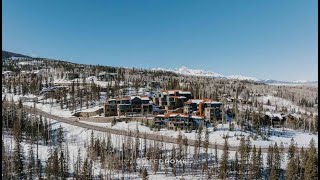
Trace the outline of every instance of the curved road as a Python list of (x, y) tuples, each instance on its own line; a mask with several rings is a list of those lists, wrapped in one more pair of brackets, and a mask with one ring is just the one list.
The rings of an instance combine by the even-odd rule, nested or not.
[[(33, 113), (39, 115), (41, 115), (48, 118), (72, 125), (84, 128), (86, 128), (98, 131), (111, 133), (112, 134), (128, 136), (129, 134), (127, 131), (123, 130), (119, 130), (106, 127), (101, 127), (88, 124), (76, 121), (74, 121), (74, 118), (66, 118), (53, 115), (43, 111), (39, 109), (30, 108), (30, 107), (24, 105), (24, 109), (25, 108), (29, 110)], [(146, 139), (151, 140), (159, 141), (161, 140), (166, 143), (172, 143), (177, 144), (176, 139), (176, 138), (161, 135), (157, 135), (148, 133), (138, 133), (138, 138), (144, 138), (145, 135)], [(238, 146), (230, 146), (229, 144), (229, 151), (238, 151)], [(195, 140), (188, 139), (188, 145), (194, 146), (195, 142)], [(130, 131), (130, 136), (132, 137), (136, 137), (137, 133), (132, 131)], [(262, 153), (266, 153), (268, 152), (268, 148), (261, 148)], [(217, 144), (217, 149), (222, 150), (223, 150), (223, 145), (221, 145)], [(214, 148), (214, 144), (210, 143), (209, 144), (209, 148)], [(287, 152), (289, 148), (284, 148), (284, 151)], [(300, 152), (300, 147), (299, 150)], [(303, 148), (306, 149), (308, 148)]]

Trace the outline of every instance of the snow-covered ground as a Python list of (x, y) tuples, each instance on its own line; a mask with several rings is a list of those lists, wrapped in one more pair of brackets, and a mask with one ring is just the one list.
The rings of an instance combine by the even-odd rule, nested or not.
[(104, 107), (102, 106), (94, 106), (94, 107), (82, 110), (80, 111), (83, 112), (91, 112), (96, 111)]
[[(270, 143), (278, 142), (276, 143), (280, 144), (281, 140), (286, 148), (290, 143), (291, 137), (297, 142), (299, 147), (307, 147), (311, 139), (313, 137), (317, 145), (318, 141), (318, 136), (289, 129), (284, 129), (283, 133), (281, 129), (272, 129), (276, 134), (269, 137), (270, 141), (262, 140), (260, 137), (256, 140), (251, 139), (253, 145), (264, 147), (268, 147)], [(228, 124), (223, 125), (219, 124), (217, 131), (213, 131), (212, 127), (208, 128), (210, 134), (209, 138), (211, 143), (217, 142), (219, 144), (225, 143), (222, 137), (228, 134), (230, 138), (229, 139), (229, 144), (232, 146), (238, 146), (240, 141), (240, 135), (248, 136), (251, 134), (247, 132), (235, 131), (228, 131)], [(115, 125), (112, 128), (122, 130), (128, 130), (135, 131), (137, 124), (140, 132), (153, 133), (166, 136), (173, 137), (178, 137), (178, 131), (175, 131), (166, 129), (162, 129), (159, 131), (154, 131), (150, 130), (150, 128), (135, 122), (131, 122), (127, 123), (123, 122), (120, 122)], [(68, 110), (61, 110), (59, 104), (53, 103), (53, 105), (48, 104), (36, 103), (36, 107), (41, 110), (54, 115), (62, 117), (72, 117), (72, 112)], [(262, 99), (265, 104), (270, 98), (271, 103), (286, 106), (290, 106), (298, 109), (298, 106), (293, 105), (290, 101), (280, 98), (272, 96), (266, 96), (262, 98)], [(13, 98), (16, 103), (22, 95), (15, 95), (7, 93), (2, 93), (2, 99), (6, 94), (7, 100)], [(84, 122), (90, 124), (100, 126), (109, 127), (111, 128), (111, 123)], [(186, 133), (183, 131), (180, 132), (186, 136), (190, 139), (196, 139), (196, 134), (194, 130), (192, 133)], [(102, 107), (96, 106), (83, 111), (88, 112), (97, 110)], [(25, 102), (24, 105), (34, 106), (34, 102)], [(31, 95), (30, 95), (24, 97), (35, 97), (37, 96)], [(284, 135), (279, 135), (282, 133)]]
[[(87, 83), (91, 83), (93, 81), (95, 84), (100, 86), (103, 87), (110, 86), (108, 85), (114, 86), (116, 82), (114, 81), (99, 81), (96, 76), (92, 76), (85, 78), (86, 81), (85, 82)], [(77, 81), (82, 84), (83, 80), (82, 78), (76, 78), (72, 80), (63, 79), (59, 78), (55, 78), (53, 82), (55, 83), (62, 84), (71, 84), (73, 82), (77, 82)], [(123, 80), (122, 82), (121, 80), (118, 84), (119, 86), (123, 86), (124, 84)]]
[[(42, 97), (38, 97), (40, 99), (38, 103), (30, 102), (23, 102), (24, 105), (35, 107), (33, 106), (36, 105), (36, 109), (37, 108), (45, 112), (56, 116), (65, 117), (73, 117), (74, 112), (70, 111), (71, 110), (63, 109), (63, 111), (60, 107), (60, 104), (55, 103), (55, 99), (51, 106), (51, 99), (49, 99), (47, 100), (48, 104), (44, 104), (40, 103), (44, 100), (40, 100), (42, 99)], [(18, 102), (21, 97), (24, 97), (33, 98), (38, 96), (32, 95), (24, 95), (26, 96), (20, 95), (15, 95), (11, 93), (2, 93), (2, 97), (3, 99), (6, 95), (6, 99), (10, 101), (13, 97), (14, 102)], [(103, 107), (101, 106), (95, 105), (97, 106), (89, 107), (90, 108), (86, 109), (85, 105), (81, 110), (81, 112), (93, 112)], [(78, 111), (79, 113), (80, 109), (77, 109), (77, 113)]]
[[(91, 132), (93, 132), (95, 138), (103, 139), (107, 139), (107, 132), (93, 131), (89, 129), (79, 127), (63, 123), (53, 120), (49, 120), (52, 125), (52, 129), (56, 129), (60, 127), (63, 127), (66, 142), (67, 142), (70, 155), (70, 171), (73, 172), (73, 164), (75, 164), (76, 158), (78, 153), (78, 149), (80, 149), (81, 158), (85, 159), (87, 151), (86, 150), (90, 142)], [(260, 141), (252, 141), (252, 145), (264, 147), (269, 145), (271, 143), (283, 141), (286, 148), (290, 140), (292, 136), (300, 147), (302, 145), (304, 146), (308, 144), (310, 138), (314, 136), (316, 144), (318, 141), (317, 136), (309, 135), (309, 136), (305, 133), (292, 132), (288, 131), (288, 137), (283, 137), (279, 138), (275, 136), (270, 138), (273, 140), (268, 142)], [(137, 126), (138, 126), (140, 132), (153, 133), (158, 133), (169, 136), (177, 137), (178, 132), (169, 130), (162, 130), (158, 132), (151, 131), (148, 127), (139, 124), (141, 123), (133, 122), (126, 123), (124, 122), (120, 122), (113, 126), (109, 123), (101, 123), (85, 122), (85, 123), (98, 126), (111, 127), (117, 129), (135, 131)], [(233, 132), (228, 132), (228, 125), (218, 126), (219, 131), (212, 132), (212, 128), (209, 128), (210, 136), (210, 142), (219, 144), (223, 144), (224, 141), (222, 137), (224, 135), (229, 134), (228, 142), (232, 147), (240, 142), (234, 137), (234, 133), (241, 134), (237, 131)], [(180, 179), (182, 176), (173, 177), (171, 172), (169, 170), (169, 175), (165, 175), (163, 171), (157, 174), (153, 174), (149, 163), (144, 165), (148, 170), (150, 180), (151, 179)], [(119, 135), (109, 134), (114, 147), (120, 148), (123, 142), (125, 142), (126, 137)], [(49, 146), (39, 145), (39, 156), (44, 166), (48, 156)], [(4, 135), (4, 144), (9, 149), (13, 149), (14, 143), (12, 136)], [(186, 136), (190, 139), (196, 139), (196, 132), (188, 133), (181, 131), (182, 135)], [(94, 174), (98, 175), (100, 172), (100, 164), (95, 162), (94, 167), (95, 167)], [(126, 179), (139, 178), (138, 174), (131, 173), (133, 174), (125, 174)], [(22, 144), (24, 150), (24, 154), (27, 155), (29, 147), (28, 143), (24, 142)], [(188, 155), (191, 157), (194, 152), (194, 147), (188, 146)], [(163, 143), (163, 147), (167, 149), (172, 149), (173, 144), (169, 143)], [(199, 179), (201, 175), (199, 173), (197, 177), (193, 176), (186, 176), (185, 179)], [(229, 159), (234, 159), (235, 155), (235, 151), (230, 151), (229, 155)], [(144, 146), (144, 142), (143, 138), (139, 138), (141, 150)], [(282, 168), (286, 167), (287, 160), (285, 158), (282, 164)], [(209, 148), (209, 153), (214, 155), (214, 149)], [(218, 155), (220, 158), (222, 154), (222, 150), (218, 150)], [(266, 165), (266, 153), (263, 153), (264, 158), (264, 162)], [(147, 144), (154, 142), (152, 141), (146, 140)], [(34, 154), (36, 154), (36, 146), (34, 146)], [(245, 136), (250, 135), (247, 133), (241, 133)], [(203, 147), (200, 152), (204, 152)], [(104, 169), (101, 172), (104, 173)], [(122, 176), (120, 172), (120, 177)]]
[[(286, 148), (289, 144), (292, 137), (297, 143), (299, 147), (307, 147), (312, 137), (318, 144), (318, 139), (317, 135), (314, 135), (297, 131), (286, 129), (282, 132), (282, 129), (271, 129), (277, 134), (270, 137), (269, 138), (270, 141), (262, 140), (260, 137), (256, 140), (251, 139), (253, 145), (264, 147), (268, 147), (270, 143), (278, 142), (276, 143), (280, 144), (281, 140)], [(214, 143), (223, 144), (224, 142), (222, 137), (228, 134), (230, 138), (229, 139), (229, 144), (232, 146), (238, 146), (240, 140), (239, 135), (249, 136), (251, 134), (247, 132), (235, 131), (228, 131), (228, 124), (223, 125), (219, 124), (217, 131), (213, 131), (212, 127), (208, 129), (210, 133), (210, 142)], [(61, 110), (59, 104), (53, 103), (53, 105), (48, 104), (36, 103), (36, 107), (41, 110), (54, 115), (62, 117), (72, 117), (72, 112), (68, 110)], [(276, 104), (280, 107), (283, 106), (290, 107), (298, 109), (299, 107), (293, 104), (289, 101), (284, 99), (272, 96), (265, 96), (260, 99), (266, 104), (269, 98), (271, 104)], [(166, 129), (162, 129), (159, 131), (152, 131), (147, 127), (139, 124), (138, 122), (139, 132), (153, 133), (167, 136), (172, 137), (177, 137), (179, 131), (175, 131)], [(122, 130), (128, 130), (135, 131), (137, 123), (135, 122), (130, 122), (127, 124), (124, 122), (120, 122), (115, 125), (111, 128)], [(5, 95), (9, 101), (12, 97), (15, 102), (17, 102), (22, 95), (15, 95), (7, 93), (2, 93), (2, 99)], [(107, 127), (111, 127), (111, 123), (110, 123), (83, 122), (94, 125)], [(194, 130), (192, 133), (186, 133), (182, 131), (182, 133), (190, 139), (196, 139), (196, 134)], [(85, 112), (89, 112), (98, 110), (102, 106), (95, 106), (89, 109), (81, 110)], [(24, 104), (30, 106), (34, 106), (34, 102), (24, 102)], [(26, 97), (37, 97), (34, 95), (27, 95)]]
[[(317, 146), (318, 142), (318, 137), (317, 135), (301, 132), (289, 129), (284, 129), (283, 131), (279, 128), (271, 128), (271, 132), (274, 134), (269, 137), (269, 141), (260, 139), (261, 137), (255, 140), (252, 138), (250, 138), (253, 146), (254, 145), (257, 147), (267, 148), (270, 145), (276, 142), (279, 146), (282, 141), (284, 147), (288, 147), (292, 138), (297, 142), (298, 147), (308, 147), (309, 143), (312, 138), (314, 139)], [(106, 127), (121, 130), (125, 130), (136, 131), (138, 125), (139, 132), (143, 132), (152, 134), (156, 134), (175, 138), (178, 137), (179, 131), (170, 130), (166, 129), (162, 129), (159, 131), (154, 131), (150, 130), (150, 128), (143, 125), (139, 122), (129, 122), (127, 123), (123, 122), (119, 122), (112, 126), (111, 123), (103, 123), (91, 122), (81, 121), (84, 123), (88, 124), (102, 127)], [(213, 128), (211, 127), (208, 128), (209, 134), (209, 139), (210, 143), (215, 143), (222, 145), (225, 143), (223, 137), (227, 135), (229, 136), (228, 142), (230, 146), (238, 146), (240, 143), (240, 134), (246, 137), (251, 135), (247, 132), (243, 132), (239, 130), (233, 131), (229, 131), (229, 124), (219, 124), (216, 131), (213, 131)], [(186, 133), (183, 131), (181, 131), (181, 134), (189, 139), (195, 140), (197, 138), (197, 134), (194, 130), (190, 133)], [(204, 134), (203, 132), (202, 138), (204, 138)]]
[[(315, 140), (316, 146), (318, 145), (318, 136), (311, 134), (288, 129), (283, 129), (271, 128), (273, 135), (269, 137), (269, 141), (263, 140), (259, 137), (255, 140), (251, 138), (251, 144), (257, 147), (265, 148), (276, 142), (280, 147), (280, 143), (283, 142), (284, 147), (288, 147), (292, 138), (296, 142), (298, 147), (308, 147), (309, 143), (312, 138)], [(70, 163), (74, 164), (79, 148), (80, 150), (82, 159), (86, 158), (86, 146), (89, 144), (92, 130), (79, 127), (51, 120), (54, 129), (59, 127), (61, 125), (64, 129), (70, 153)], [(219, 124), (215, 132), (212, 127), (208, 127), (209, 133), (209, 140), (212, 144), (216, 143), (223, 146), (224, 141), (223, 137), (228, 135), (228, 142), (230, 146), (239, 146), (241, 135), (246, 137), (251, 135), (249, 132), (243, 132), (239, 130), (229, 131), (229, 124)], [(152, 134), (155, 134), (177, 138), (179, 131), (175, 131), (166, 129), (162, 129), (159, 131), (152, 131), (150, 128), (140, 124), (140, 122), (127, 122), (129, 123), (121, 122), (117, 123), (113, 126), (109, 123), (103, 123), (89, 122), (81, 121), (84, 123), (102, 127), (107, 127), (115, 129), (127, 131), (128, 130), (135, 131), (137, 126), (138, 126), (140, 132), (144, 132)], [(66, 110), (61, 110), (59, 104), (53, 103), (53, 105), (48, 104), (36, 103), (36, 107), (44, 111), (57, 116), (66, 117), (72, 117), (73, 112)], [(265, 96), (260, 99), (265, 105), (270, 98), (271, 105), (283, 106), (296, 108), (296, 112), (299, 107), (287, 100), (272, 96)], [(49, 147), (47, 146), (39, 145), (40, 159), (44, 162), (47, 160)], [(114, 145), (120, 147), (125, 138), (124, 136), (111, 134), (111, 139)], [(163, 174), (152, 175), (149, 169), (149, 179), (177, 179), (177, 177), (170, 176), (170, 177)], [(12, 97), (16, 103), (22, 95), (15, 95), (7, 93), (2, 93), (2, 99), (5, 95), (9, 101)], [(194, 131), (187, 133), (181, 130), (181, 134), (189, 139), (196, 139), (197, 133)], [(4, 136), (4, 142), (7, 147), (14, 146), (13, 139), (7, 136)], [(97, 131), (93, 131), (96, 138), (107, 139), (107, 133)], [(97, 175), (100, 173), (99, 164), (95, 164), (95, 174)], [(94, 111), (100, 108), (99, 106), (95, 106), (84, 111)], [(229, 156), (229, 160), (234, 158), (235, 151), (230, 151)], [(25, 155), (29, 147), (24, 141), (23, 144)], [(171, 149), (174, 144), (168, 143), (164, 143), (167, 149)], [(189, 147), (188, 151), (191, 156), (194, 151), (194, 147)], [(24, 102), (25, 105), (33, 106), (34, 102)], [(143, 139), (140, 137), (140, 146), (143, 147)], [(286, 158), (281, 167), (286, 168)], [(34, 95), (27, 95), (26, 97), (32, 98), (37, 97)], [(222, 154), (222, 150), (218, 150), (218, 156)], [(129, 177), (137, 177), (137, 174), (131, 175)], [(209, 152), (213, 152), (213, 149), (209, 149)], [(154, 141), (147, 141), (147, 143), (151, 143)], [(70, 164), (71, 172), (73, 168)], [(139, 91), (143, 91), (143, 89), (139, 89)], [(33, 150), (37, 150), (35, 146)], [(264, 154), (264, 158), (266, 158), (266, 154)], [(202, 137), (204, 140), (204, 133)], [(184, 177), (186, 179), (190, 179), (185, 177)]]
[[(258, 101), (263, 103), (264, 104), (263, 106), (265, 109), (274, 110), (276, 105), (278, 109), (281, 109), (282, 107), (286, 107), (289, 112), (293, 110), (295, 110), (295, 112), (298, 112), (305, 113), (305, 109), (302, 108), (295, 104), (291, 101), (283, 98), (277, 97), (271, 95), (267, 95), (267, 96), (258, 97), (257, 99)], [(269, 99), (270, 103), (270, 105), (267, 105)], [(307, 112), (308, 115), (310, 115), (310, 112)], [(314, 113), (312, 114), (316, 114), (318, 113)]]

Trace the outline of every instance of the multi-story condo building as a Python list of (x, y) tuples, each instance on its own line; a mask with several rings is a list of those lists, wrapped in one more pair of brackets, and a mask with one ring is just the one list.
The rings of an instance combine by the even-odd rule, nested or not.
[(145, 96), (128, 96), (124, 97), (115, 99), (110, 99), (105, 103), (104, 108), (105, 116), (114, 116), (118, 115), (119, 116), (123, 115), (138, 114), (149, 114), (153, 112), (153, 105), (152, 101), (150, 101), (149, 97)]
[(172, 110), (177, 108), (181, 108), (184, 106), (184, 102), (188, 101), (192, 96), (191, 92), (187, 91), (177, 90), (162, 90), (154, 95), (153, 102), (154, 100), (155, 104), (168, 110)]

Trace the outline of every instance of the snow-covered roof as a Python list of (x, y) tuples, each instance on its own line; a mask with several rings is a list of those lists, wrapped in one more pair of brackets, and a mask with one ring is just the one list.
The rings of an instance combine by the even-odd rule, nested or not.
[(191, 92), (187, 91), (179, 91), (179, 94), (191, 94)]
[(274, 118), (275, 117), (278, 117), (280, 120), (282, 117), (283, 116), (279, 113), (273, 113)]
[(192, 93), (188, 91), (176, 90), (169, 90), (167, 91), (169, 94), (173, 94), (177, 92), (180, 94), (190, 94)]
[(178, 98), (176, 99), (183, 99), (187, 97), (181, 96), (168, 96), (171, 98), (176, 98), (174, 99)]
[(193, 103), (200, 104), (198, 103), (205, 101), (202, 99), (190, 99), (191, 103)]
[(117, 106), (131, 106), (131, 104), (117, 104)]
[(8, 74), (13, 74), (15, 72), (9, 71), (3, 71), (2, 73), (3, 75)]
[(138, 96), (130, 96), (130, 100), (134, 99), (135, 98), (139, 98), (140, 100), (140, 97)]
[(130, 96), (130, 100), (135, 99), (133, 98), (138, 98), (142, 100), (150, 100), (148, 96)]
[(31, 73), (31, 71), (21, 71), (22, 74), (26, 74)]
[(141, 96), (141, 98), (140, 96), (141, 100), (150, 100), (148, 96)]
[(268, 117), (273, 117), (272, 113), (268, 111), (264, 113), (266, 114), (264, 115), (270, 116)]
[(206, 101), (203, 103), (210, 104), (223, 104), (221, 102), (215, 101)]
[(191, 118), (198, 119), (203, 119), (203, 117), (201, 116), (192, 115)]
[(163, 114), (160, 114), (156, 115), (156, 117), (165, 117), (167, 116)]
[(297, 114), (298, 113), (295, 113), (291, 114), (292, 116), (298, 119), (301, 118), (301, 115)]
[(170, 114), (169, 117), (175, 117), (180, 116), (181, 117), (185, 117), (185, 118), (189, 116), (182, 114), (177, 114), (179, 113), (175, 114)]
[(281, 113), (272, 113), (269, 111), (268, 111), (264, 113), (270, 117), (279, 117), (277, 118), (282, 119), (282, 117)]
[(42, 70), (34, 70), (36, 71), (32, 71), (32, 73), (37, 74), (42, 72)]
[[(126, 97), (118, 98), (116, 99), (118, 100), (130, 100), (130, 98), (125, 96)], [(132, 97), (132, 99), (133, 99), (133, 98)]]

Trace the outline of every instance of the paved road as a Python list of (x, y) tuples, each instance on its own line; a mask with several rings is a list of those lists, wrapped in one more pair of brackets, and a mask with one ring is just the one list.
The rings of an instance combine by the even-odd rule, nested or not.
[[(34, 113), (34, 114), (41, 115), (48, 118), (72, 125), (84, 128), (86, 128), (98, 131), (111, 133), (112, 134), (128, 136), (129, 134), (127, 131), (123, 130), (119, 130), (106, 127), (101, 127), (84, 123), (77, 121), (76, 122), (74, 118), (66, 118), (53, 115), (47, 113), (39, 109), (32, 109)], [(145, 135), (147, 140), (152, 140), (159, 141), (161, 140), (166, 143), (173, 143), (177, 144), (176, 139), (176, 138), (166, 136), (147, 133), (138, 133), (138, 137), (143, 139)], [(229, 151), (238, 151), (238, 146), (234, 147), (235, 146), (229, 146)], [(194, 146), (195, 142), (195, 140), (188, 139), (188, 144), (192, 146)], [(137, 136), (137, 132), (131, 131), (130, 136), (135, 137)], [(269, 148), (261, 148), (262, 153), (267, 153), (268, 149)], [(222, 150), (223, 150), (223, 145), (221, 145), (217, 144), (217, 149)], [(210, 143), (208, 148), (214, 148), (214, 144)], [(27, 109), (31, 110), (31, 109), (31, 108), (27, 106), (23, 106)], [(287, 152), (288, 148), (284, 148), (284, 151)], [(83, 117), (80, 119), (84, 119)]]

